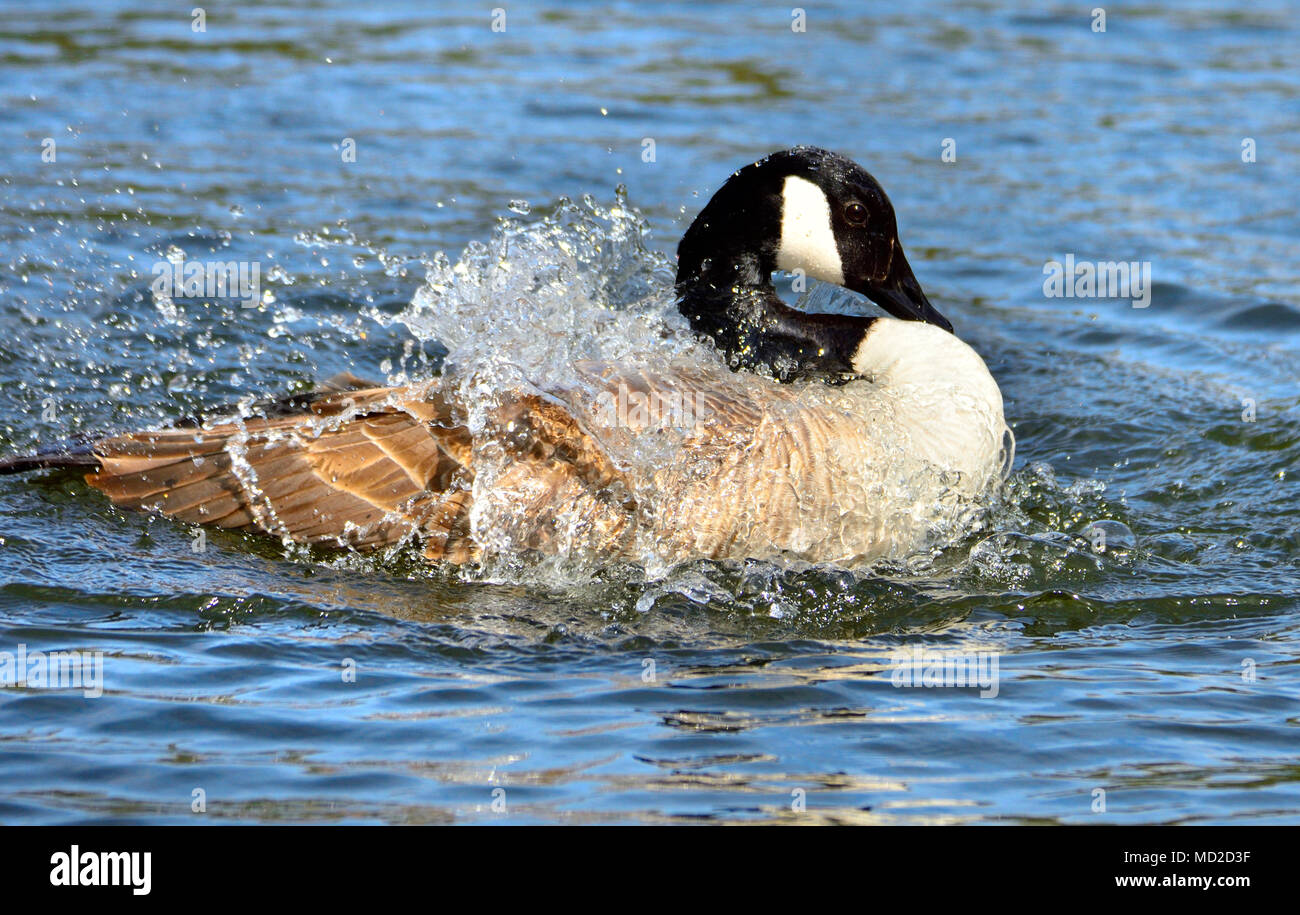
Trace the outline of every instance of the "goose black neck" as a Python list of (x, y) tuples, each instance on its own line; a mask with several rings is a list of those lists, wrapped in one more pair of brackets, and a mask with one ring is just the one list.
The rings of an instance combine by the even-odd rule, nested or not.
[(676, 286), (678, 306), (697, 334), (708, 339), (726, 356), (731, 369), (763, 372), (783, 381), (814, 377), (833, 383), (854, 375), (852, 359), (875, 317), (806, 313), (783, 304), (770, 280), (774, 263), (760, 252), (720, 252), (706, 258), (694, 255), (687, 243), (690, 233), (679, 249), (679, 263)]

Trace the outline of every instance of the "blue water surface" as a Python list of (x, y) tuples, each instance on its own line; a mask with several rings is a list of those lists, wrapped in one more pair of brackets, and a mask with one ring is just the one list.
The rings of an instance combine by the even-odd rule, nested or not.
[[(996, 823), (1300, 823), (1300, 343), (1298, 11), (1293, 3), (1109, 3), (1099, 32), (1089, 4), (806, 2), (803, 32), (790, 7), (723, 3), (507, 3), (501, 32), (490, 5), (326, 0), (211, 5), (198, 32), (190, 2), (5, 2), (0, 14), (0, 454), (69, 436), (174, 421), (201, 406), (284, 392), (346, 369), (367, 377), (436, 372), (438, 353), (392, 321), (423, 281), (422, 259), (487, 237), (516, 200), (543, 214), (561, 195), (610, 202), (621, 183), (664, 253), (731, 169), (796, 142), (830, 146), (864, 163), (890, 193), (917, 277), (998, 378), (1019, 446), (1014, 470), (985, 530), (922, 563), (864, 573), (704, 563), (654, 583), (623, 575), (568, 588), (469, 582), (407, 562), (286, 554), (277, 541), (213, 533), (197, 553), (192, 528), (116, 510), (72, 473), (0, 477), (0, 652), (102, 651), (103, 695), (31, 685), (0, 688), (0, 823), (638, 823), (687, 822)], [(274, 303), (251, 311), (225, 299), (162, 308), (149, 293), (152, 266), (175, 251), (191, 258), (258, 261)], [(1151, 303), (1044, 296), (1043, 264), (1066, 257), (1150, 263)], [(996, 656), (998, 692), (894, 685), (895, 657), (915, 648)], [(1099, 553), (1089, 535), (1104, 520), (1119, 538)]]

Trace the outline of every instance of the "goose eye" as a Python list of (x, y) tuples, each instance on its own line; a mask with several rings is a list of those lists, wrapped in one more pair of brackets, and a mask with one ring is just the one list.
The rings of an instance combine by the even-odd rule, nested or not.
[(854, 202), (848, 205), (845, 209), (845, 218), (850, 225), (859, 226), (865, 226), (868, 218), (868, 213), (867, 209), (863, 204)]

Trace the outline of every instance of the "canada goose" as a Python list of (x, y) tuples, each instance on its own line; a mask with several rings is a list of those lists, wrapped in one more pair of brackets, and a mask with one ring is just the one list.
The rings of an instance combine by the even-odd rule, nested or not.
[[(733, 173), (690, 225), (678, 247), (677, 301), (695, 333), (713, 344), (726, 363), (645, 369), (604, 362), (574, 364), (584, 386), (498, 392), (488, 420), (470, 429), (459, 393), (440, 378), (407, 387), (381, 387), (347, 376), (308, 396), (267, 405), (258, 416), (101, 438), (84, 447), (0, 461), (0, 471), (84, 466), (88, 482), (120, 506), (153, 510), (183, 521), (271, 533), (293, 542), (373, 548), (418, 538), (428, 559), (464, 563), (512, 552), (670, 563), (693, 558), (792, 558), (844, 564), (905, 553), (925, 544), (944, 520), (969, 518), (970, 503), (999, 475), (1005, 457), (1002, 395), (982, 360), (928, 301), (903, 254), (890, 201), (872, 175), (844, 156), (807, 146), (770, 155)], [(843, 286), (871, 298), (895, 318), (805, 313), (782, 304), (770, 278), (779, 268)], [(662, 417), (614, 408), (631, 396), (640, 404), (690, 403), (695, 414), (674, 440), (669, 459), (651, 464), (626, 459), (638, 440), (662, 431)]]

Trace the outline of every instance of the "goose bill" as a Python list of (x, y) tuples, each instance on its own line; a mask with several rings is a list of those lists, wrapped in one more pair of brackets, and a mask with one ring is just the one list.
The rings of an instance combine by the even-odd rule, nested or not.
[(897, 250), (894, 255), (889, 273), (882, 282), (868, 282), (864, 288), (854, 290), (862, 293), (890, 314), (904, 320), (920, 321), (938, 326), (949, 332), (953, 332), (953, 326), (929, 301), (914, 275), (901, 250)]

